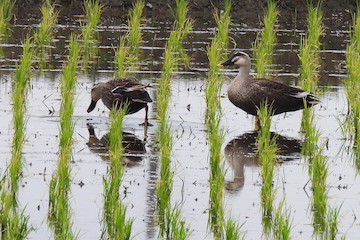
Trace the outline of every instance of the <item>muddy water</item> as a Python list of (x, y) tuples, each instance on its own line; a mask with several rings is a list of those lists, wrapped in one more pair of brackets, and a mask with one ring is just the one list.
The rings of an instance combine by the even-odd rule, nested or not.
[[(174, 179), (173, 200), (183, 203), (183, 215), (192, 230), (191, 239), (213, 239), (207, 229), (209, 199), (208, 168), (208, 147), (204, 123), (204, 90), (208, 65), (205, 50), (215, 29), (202, 24), (193, 30), (184, 45), (191, 59), (191, 70), (182, 69), (172, 78), (172, 96), (170, 106), (170, 116), (174, 139), (172, 164), (175, 172)], [(85, 113), (89, 103), (89, 91), (94, 83), (111, 79), (114, 71), (112, 46), (117, 46), (119, 36), (126, 30), (107, 21), (100, 28), (100, 60), (88, 74), (79, 73), (76, 92), (76, 102), (74, 116), (75, 126), (75, 148), (72, 161), (72, 184), (70, 201), (73, 212), (73, 230), (79, 233), (79, 239), (99, 239), (101, 235), (103, 187), (102, 177), (109, 171), (106, 150), (106, 137), (109, 122), (108, 111), (101, 102), (91, 114)], [(47, 224), (48, 192), (49, 182), (56, 165), (58, 148), (60, 94), (59, 81), (69, 32), (78, 31), (79, 22), (66, 25), (58, 25), (49, 67), (42, 75), (34, 69), (29, 92), (27, 112), (28, 118), (26, 134), (27, 140), (24, 150), (25, 165), (19, 199), (21, 206), (26, 208), (25, 213), (30, 215), (30, 224), (36, 229), (29, 234), (29, 239), (51, 239), (53, 235)], [(343, 30), (327, 31), (323, 38), (321, 78), (319, 87), (321, 103), (315, 109), (315, 122), (321, 130), (321, 141), (327, 142), (324, 153), (328, 160), (329, 175), (327, 180), (331, 207), (338, 207), (342, 204), (338, 228), (340, 235), (355, 240), (359, 231), (359, 221), (355, 214), (359, 211), (357, 170), (351, 148), (351, 142), (344, 140), (340, 127), (347, 111), (346, 98), (342, 82), (345, 76), (344, 55), (349, 33)], [(245, 239), (260, 239), (262, 235), (260, 193), (262, 180), (260, 174), (260, 168), (254, 155), (256, 135), (253, 131), (253, 118), (232, 105), (226, 97), (226, 89), (237, 70), (225, 69), (227, 79), (222, 90), (221, 102), (223, 110), (222, 126), (226, 129), (225, 140), (222, 147), (226, 161), (226, 211), (241, 224), (245, 223), (242, 230), (247, 231)], [(143, 122), (144, 111), (125, 117), (124, 136), (132, 144), (127, 144), (126, 157), (128, 164), (123, 185), (124, 202), (128, 204), (128, 215), (134, 218), (133, 233), (134, 239), (157, 239), (158, 230), (153, 218), (156, 197), (155, 190), (158, 177), (158, 164), (155, 145), (156, 113), (156, 101), (150, 105), (151, 124), (145, 137), (144, 128), (138, 125)], [(309, 179), (307, 162), (300, 153), (302, 143), (300, 131), (301, 112), (294, 112), (273, 117), (272, 131), (280, 135), (278, 142), (282, 149), (278, 157), (284, 161), (277, 165), (274, 185), (277, 190), (277, 202), (285, 198), (292, 220), (291, 236), (295, 239), (310, 239), (312, 235), (311, 185)], [(0, 60), (0, 112), (1, 116), (0, 135), (1, 173), (10, 159), (12, 133), (11, 112), (11, 81), (16, 63), (22, 50), (20, 45), (29, 30), (35, 26), (31, 20), (27, 24), (15, 25), (12, 34), (0, 44), (5, 54)], [(145, 39), (142, 45), (141, 67), (139, 71), (130, 74), (153, 86), (160, 74), (163, 48), (172, 23), (160, 22), (149, 22), (143, 29)], [(305, 31), (282, 25), (277, 33), (278, 41), (275, 54), (274, 79), (292, 85), (298, 85), (299, 61), (297, 57), (298, 42)], [(236, 47), (251, 54), (250, 48), (258, 30), (232, 25), (231, 35), (237, 43)], [(156, 100), (155, 91), (150, 89), (151, 97)]]

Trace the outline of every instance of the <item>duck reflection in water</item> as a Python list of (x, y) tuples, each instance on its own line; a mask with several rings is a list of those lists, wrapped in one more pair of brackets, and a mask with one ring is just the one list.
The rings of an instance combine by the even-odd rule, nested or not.
[[(225, 155), (226, 159), (229, 164), (233, 169), (234, 173), (234, 180), (226, 182), (226, 189), (236, 191), (241, 189), (244, 185), (244, 166), (258, 166), (258, 159), (257, 152), (258, 150), (256, 141), (258, 136), (258, 131), (249, 132), (239, 136), (229, 142), (226, 146), (224, 150)], [(271, 133), (271, 137), (276, 136), (276, 143), (279, 148), (277, 154), (279, 161), (287, 161), (299, 158), (302, 146), (302, 142), (298, 140), (289, 138), (273, 133)]]
[[(122, 144), (124, 148), (124, 164), (130, 167), (135, 166), (143, 159), (143, 156), (146, 152), (145, 146), (144, 142), (131, 133), (123, 132), (122, 135)], [(100, 156), (104, 160), (109, 162), (109, 134), (103, 135), (100, 139), (96, 137), (94, 129), (92, 125), (88, 123), (87, 125), (89, 133), (89, 140), (87, 144), (91, 152), (92, 152)]]

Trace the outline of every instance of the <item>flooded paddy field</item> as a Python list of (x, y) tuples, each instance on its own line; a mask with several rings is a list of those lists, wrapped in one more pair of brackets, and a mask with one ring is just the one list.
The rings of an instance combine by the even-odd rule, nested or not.
[[(197, 22), (182, 45), (190, 59), (190, 69), (181, 66), (172, 76), (169, 118), (173, 139), (171, 164), (174, 172), (171, 201), (182, 203), (182, 215), (191, 232), (190, 239), (215, 239), (208, 226), (209, 210), (209, 146), (204, 122), (206, 105), (204, 91), (209, 69), (206, 50), (216, 30), (213, 26)], [(72, 215), (71, 219), (73, 232), (78, 233), (78, 239), (102, 239), (103, 177), (109, 173), (109, 156), (107, 152), (107, 137), (110, 121), (107, 108), (100, 102), (92, 113), (85, 112), (90, 103), (90, 90), (95, 83), (108, 81), (113, 78), (115, 69), (113, 48), (118, 45), (120, 36), (126, 31), (126, 22), (120, 24), (104, 20), (98, 28), (99, 37), (98, 56), (87, 72), (79, 70), (76, 85), (74, 120), (74, 148), (71, 161), (71, 189), (69, 199)], [(29, 234), (28, 239), (53, 239), (54, 233), (48, 224), (49, 183), (58, 159), (59, 145), (59, 113), (61, 98), (59, 85), (62, 68), (66, 61), (67, 46), (70, 33), (80, 32), (80, 18), (65, 24), (56, 24), (52, 50), (46, 67), (41, 71), (35, 68), (31, 71), (30, 86), (26, 104), (26, 140), (23, 150), (24, 165), (18, 197), (19, 204), (29, 216), (29, 224), (33, 229)], [(359, 165), (354, 144), (342, 126), (347, 117), (348, 105), (343, 81), (346, 77), (345, 56), (350, 37), (350, 26), (344, 26), (340, 29), (326, 29), (322, 37), (320, 79), (317, 94), (322, 102), (315, 107), (315, 122), (321, 133), (319, 145), (324, 146), (323, 153), (327, 160), (328, 174), (327, 178), (328, 204), (332, 207), (340, 209), (336, 236), (348, 239), (357, 239), (359, 230), (358, 213), (360, 209), (359, 194)], [(140, 69), (129, 73), (144, 83), (152, 85), (148, 90), (154, 102), (149, 105), (150, 124), (146, 132), (141, 124), (144, 119), (144, 110), (126, 116), (123, 125), (123, 136), (127, 166), (121, 189), (122, 200), (127, 206), (127, 216), (134, 218), (132, 233), (133, 239), (158, 239), (159, 229), (155, 219), (156, 189), (159, 178), (158, 150), (156, 136), (157, 118), (156, 81), (161, 75), (165, 43), (172, 28), (172, 22), (148, 21), (141, 28), (143, 35), (140, 50)], [(225, 213), (237, 221), (246, 239), (266, 239), (263, 232), (260, 191), (262, 184), (261, 169), (256, 156), (257, 151), (253, 117), (231, 104), (226, 95), (227, 86), (237, 73), (238, 69), (225, 69), (226, 79), (222, 89), (220, 99), (222, 111), (221, 125), (225, 130), (224, 142), (221, 147), (226, 169), (224, 188), (225, 196)], [(311, 194), (312, 190), (308, 171), (309, 163), (301, 153), (304, 137), (301, 131), (301, 111), (277, 115), (272, 118), (271, 131), (279, 135), (277, 140), (280, 147), (273, 185), (277, 192), (275, 202), (285, 199), (285, 205), (290, 215), (292, 239), (312, 239), (313, 235)], [(11, 82), (22, 52), (22, 44), (29, 31), (37, 27), (38, 21), (31, 18), (13, 26), (11, 32), (4, 36), (0, 45), (3, 52), (0, 62), (0, 151), (2, 158), (0, 169), (2, 175), (11, 157), (12, 137), (12, 117)], [(280, 25), (276, 33), (277, 39), (274, 56), (273, 79), (291, 85), (298, 86), (300, 63), (298, 56), (300, 38), (305, 34), (305, 30), (291, 25)], [(246, 27), (246, 23), (233, 22), (230, 26), (230, 35), (236, 43), (228, 52), (234, 47), (253, 55), (251, 48), (257, 33), (261, 29)]]

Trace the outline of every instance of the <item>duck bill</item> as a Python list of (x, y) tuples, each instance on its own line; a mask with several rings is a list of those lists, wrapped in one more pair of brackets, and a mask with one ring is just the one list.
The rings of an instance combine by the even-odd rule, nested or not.
[(87, 110), (88, 113), (94, 110), (94, 109), (96, 105), (97, 101), (92, 100), (90, 105)]
[(216, 65), (219, 67), (228, 66), (229, 65), (233, 65), (234, 63), (230, 57), (229, 59), (228, 59), (224, 62)]

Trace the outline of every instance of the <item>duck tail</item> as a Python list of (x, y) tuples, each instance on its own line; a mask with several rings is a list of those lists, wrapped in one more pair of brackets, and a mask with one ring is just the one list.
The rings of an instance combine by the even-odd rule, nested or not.
[(309, 93), (306, 97), (306, 103), (311, 106), (315, 105), (321, 102), (319, 98), (314, 95), (313, 93)]

